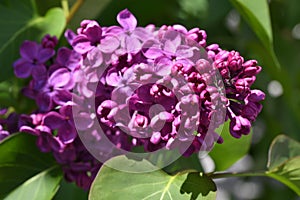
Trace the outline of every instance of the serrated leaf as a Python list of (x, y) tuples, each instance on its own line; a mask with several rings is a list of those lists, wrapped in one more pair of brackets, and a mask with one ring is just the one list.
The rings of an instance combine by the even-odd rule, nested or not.
[[(198, 172), (188, 173), (181, 173), (171, 176), (160, 170), (144, 173), (132, 173), (136, 170), (139, 171), (147, 169), (155, 169), (155, 167), (149, 162), (145, 160), (139, 161), (130, 160), (124, 156), (118, 156), (106, 162), (109, 166), (103, 165), (92, 185), (89, 195), (90, 200), (110, 199), (119, 200), (117, 199), (128, 200), (136, 199), (145, 200), (155, 199), (166, 200), (178, 200), (195, 199), (212, 200), (216, 198), (216, 187), (213, 181), (208, 177)], [(110, 167), (124, 165), (124, 168), (130, 169), (131, 173), (117, 170)]]
[(59, 188), (59, 184), (62, 178), (62, 173), (61, 169), (57, 166), (55, 166), (43, 171), (29, 179), (18, 187), (4, 198), (4, 200), (22, 200), (26, 199), (35, 200), (51, 200), (54, 196)]
[(271, 177), (285, 184), (295, 191), (300, 196), (300, 143), (284, 135), (280, 135), (275, 138), (272, 143), (269, 150), (268, 164), (267, 166), (269, 170), (266, 174)]
[(232, 3), (248, 23), (257, 36), (269, 52), (269, 53), (277, 67), (281, 67), (276, 56), (274, 52), (273, 45), (273, 36), (270, 17), (269, 8), (267, 0), (231, 0)]
[(224, 140), (223, 144), (215, 144), (214, 148), (213, 149), (209, 154), (214, 161), (216, 167), (215, 171), (222, 171), (227, 169), (244, 156), (246, 155), (249, 149), (251, 141), (251, 136), (252, 132), (248, 135), (242, 137), (238, 139), (230, 135), (229, 130), (229, 121), (228, 121), (226, 122), (225, 122), (224, 126), (217, 129), (216, 132), (218, 132)]
[(15, 60), (19, 57), (19, 48), (24, 40), (32, 40), (40, 42), (42, 37), (47, 34), (54, 35), (60, 37), (65, 27), (66, 23), (65, 17), (62, 8), (53, 8), (48, 11), (44, 17), (38, 15), (35, 9), (34, 1), (28, 0), (13, 0), (5, 4), (0, 4), (0, 26), (6, 30), (0, 32), (0, 67), (1, 65), (0, 82), (13, 76), (13, 70), (12, 65)]
[(25, 181), (39, 173), (55, 165), (55, 162), (53, 158), (50, 154), (41, 153), (37, 147), (35, 143), (36, 137), (25, 133), (18, 133), (10, 136), (3, 140), (0, 144), (0, 199), (1, 199)]

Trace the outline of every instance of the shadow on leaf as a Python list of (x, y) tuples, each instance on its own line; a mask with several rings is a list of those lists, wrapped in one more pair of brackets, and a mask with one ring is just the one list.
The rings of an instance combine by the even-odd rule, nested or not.
[(182, 194), (186, 193), (188, 194), (192, 193), (190, 200), (196, 200), (200, 193), (203, 196), (207, 196), (211, 190), (212, 191), (215, 192), (217, 189), (215, 184), (212, 179), (211, 179), (207, 176), (204, 174), (197, 172), (192, 172), (188, 174), (186, 179), (182, 185), (180, 189), (180, 193)]

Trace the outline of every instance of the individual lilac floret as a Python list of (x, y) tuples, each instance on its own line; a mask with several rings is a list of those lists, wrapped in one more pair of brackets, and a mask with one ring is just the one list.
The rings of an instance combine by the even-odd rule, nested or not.
[[(31, 75), (35, 78), (40, 78), (38, 77), (46, 72), (45, 62), (49, 60), (54, 54), (55, 53), (53, 49), (54, 48), (48, 48), (48, 45), (45, 47), (36, 43), (36, 42), (29, 41), (25, 41), (21, 46), (20, 50), (21, 58), (16, 61), (13, 66), (14, 66), (15, 73), (17, 77), (22, 78), (26, 78), (30, 76)], [(50, 45), (51, 47), (54, 45)]]

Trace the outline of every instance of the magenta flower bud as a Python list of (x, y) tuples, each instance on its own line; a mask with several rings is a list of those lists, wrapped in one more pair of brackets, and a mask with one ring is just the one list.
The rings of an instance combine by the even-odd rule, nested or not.
[(230, 69), (231, 70), (235, 72), (239, 71), (242, 67), (242, 65), (244, 61), (243, 57), (241, 57), (239, 53), (235, 51), (231, 51), (228, 56), (228, 65)]
[(43, 47), (46, 48), (54, 49), (57, 44), (58, 44), (58, 40), (56, 36), (51, 37), (48, 33), (47, 35), (45, 35), (41, 42)]
[(190, 30), (189, 30), (187, 34), (187, 37), (197, 42), (203, 47), (207, 46), (206, 45), (207, 34), (206, 33), (204, 30), (200, 30), (199, 28), (194, 28)]
[(258, 103), (249, 102), (248, 104), (247, 104), (243, 107), (241, 115), (244, 117), (245, 117), (251, 121), (251, 122), (255, 121), (255, 120), (257, 116), (260, 112), (262, 108), (262, 105)]
[(248, 92), (250, 90), (248, 81), (245, 79), (238, 79), (235, 84), (235, 87), (238, 92), (242, 94), (244, 94)]
[(160, 142), (161, 138), (161, 133), (159, 132), (154, 132), (151, 137), (150, 140), (150, 142), (154, 144), (158, 144)]
[(265, 99), (265, 93), (259, 90), (251, 90), (251, 93), (246, 97), (246, 101), (249, 102), (249, 101), (253, 102), (257, 102), (261, 101)]
[(236, 138), (240, 138), (242, 135), (246, 135), (250, 133), (251, 124), (249, 120), (241, 116), (237, 116), (232, 119), (231, 118), (230, 127), (230, 132), (232, 136)]
[(243, 65), (244, 69), (244, 74), (247, 76), (253, 76), (257, 74), (261, 71), (261, 67), (257, 65), (257, 61), (255, 60), (248, 60), (250, 61), (246, 61)]

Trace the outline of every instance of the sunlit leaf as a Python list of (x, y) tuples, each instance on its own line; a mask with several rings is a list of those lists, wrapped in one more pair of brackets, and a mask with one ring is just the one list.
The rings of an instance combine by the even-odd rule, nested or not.
[(18, 187), (3, 199), (6, 200), (22, 200), (26, 199), (35, 200), (51, 200), (56, 193), (59, 187), (59, 184), (62, 178), (62, 173), (61, 169), (57, 166), (55, 166), (43, 171), (29, 179)]
[(18, 133), (11, 136), (3, 140), (0, 144), (0, 199), (1, 199), (17, 187), (21, 185), (25, 181), (39, 173), (55, 165), (55, 162), (51, 155), (40, 152), (35, 143), (36, 137), (25, 133)]
[(268, 1), (266, 0), (231, 0), (232, 3), (248, 23), (257, 36), (263, 44), (268, 51), (277, 67), (280, 67), (276, 56), (274, 52), (273, 45), (273, 36), (270, 17)]
[[(167, 174), (161, 170), (143, 173), (132, 173), (135, 169), (139, 171), (147, 169), (155, 169), (154, 166), (145, 160), (139, 161), (130, 160), (123, 156), (119, 156), (108, 161), (109, 167), (105, 165), (101, 168), (95, 180), (92, 185), (89, 196), (89, 200), (114, 199), (130, 200), (134, 199), (147, 200), (153, 199), (170, 200), (178, 200), (195, 199), (212, 200), (216, 198), (216, 187), (213, 181), (208, 177), (198, 172), (178, 174), (173, 176)], [(117, 170), (110, 167), (121, 165), (125, 168), (130, 169), (131, 173)]]
[(285, 184), (295, 191), (300, 196), (300, 143), (284, 135), (280, 135), (274, 139), (271, 146), (269, 151), (268, 166), (269, 171), (267, 173), (268, 176), (273, 178)]
[(215, 144), (214, 148), (213, 149), (209, 154), (214, 161), (215, 162), (216, 170), (219, 171), (225, 170), (227, 169), (244, 156), (246, 155), (249, 149), (251, 141), (251, 136), (252, 132), (251, 131), (250, 135), (244, 136), (238, 139), (230, 135), (229, 130), (229, 121), (227, 121), (224, 125), (224, 126), (217, 129), (217, 131), (221, 136), (224, 140), (223, 144)]

